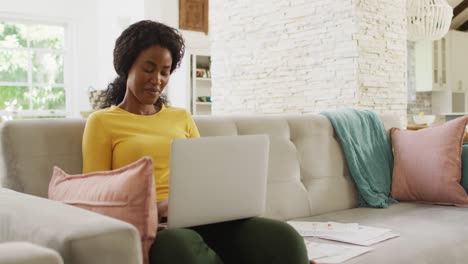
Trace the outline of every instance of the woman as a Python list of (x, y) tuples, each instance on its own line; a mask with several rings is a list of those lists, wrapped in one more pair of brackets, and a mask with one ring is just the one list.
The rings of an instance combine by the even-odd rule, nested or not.
[[(154, 161), (154, 173), (159, 215), (165, 215), (167, 210), (170, 146), (173, 139), (199, 137), (199, 132), (190, 114), (185, 110), (168, 106), (166, 98), (162, 93), (166, 86), (173, 71), (180, 66), (185, 47), (183, 39), (177, 30), (153, 21), (140, 21), (128, 27), (116, 41), (114, 52), (114, 68), (119, 76), (107, 87), (106, 100), (101, 110), (94, 113), (88, 118), (83, 139), (83, 173), (102, 170), (110, 170), (125, 166), (145, 156), (151, 156)], [(247, 219), (195, 227), (188, 229), (173, 229), (160, 231), (150, 251), (150, 262), (159, 264), (170, 263), (216, 264), (220, 263), (291, 264), (308, 264), (307, 254), (302, 238), (288, 225), (282, 222), (263, 218), (251, 218)]]

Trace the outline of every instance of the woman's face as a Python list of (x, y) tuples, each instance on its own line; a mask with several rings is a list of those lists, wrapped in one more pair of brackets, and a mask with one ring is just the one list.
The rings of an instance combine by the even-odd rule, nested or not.
[(130, 69), (127, 80), (127, 94), (136, 99), (138, 103), (146, 105), (153, 105), (157, 100), (166, 86), (169, 80), (172, 61), (171, 55), (168, 49), (157, 46), (153, 46), (142, 51), (139, 55)]

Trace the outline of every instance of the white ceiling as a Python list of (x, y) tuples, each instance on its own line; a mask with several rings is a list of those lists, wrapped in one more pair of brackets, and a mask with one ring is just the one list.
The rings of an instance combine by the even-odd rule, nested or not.
[[(452, 20), (451, 27), (453, 29), (455, 29), (462, 25), (464, 22), (468, 20), (468, 8), (467, 8), (458, 15)], [(464, 0), (447, 0), (448, 3), (454, 8)]]
[(453, 7), (457, 6), (458, 4), (462, 2), (462, 0), (447, 0), (448, 3)]

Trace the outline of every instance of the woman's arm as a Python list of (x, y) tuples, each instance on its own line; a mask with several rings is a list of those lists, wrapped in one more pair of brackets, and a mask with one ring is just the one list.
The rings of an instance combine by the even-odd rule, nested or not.
[(197, 127), (190, 113), (188, 112), (186, 112), (186, 124), (187, 122), (186, 129), (186, 137), (189, 138), (196, 138), (200, 137), (200, 135)]
[(112, 145), (111, 136), (106, 128), (102, 123), (98, 115), (93, 114), (88, 117), (83, 136), (82, 147), (83, 173), (98, 171), (107, 171), (112, 169)]

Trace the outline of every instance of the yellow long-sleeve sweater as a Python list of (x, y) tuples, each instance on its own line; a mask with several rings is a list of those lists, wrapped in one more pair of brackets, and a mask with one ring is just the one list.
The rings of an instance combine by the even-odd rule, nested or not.
[(170, 145), (175, 138), (191, 138), (200, 136), (197, 128), (190, 114), (186, 110), (162, 105), (162, 109), (154, 115), (139, 115), (130, 113), (116, 106), (94, 112), (88, 118), (85, 128), (82, 145), (83, 165), (83, 173), (111, 170), (125, 166), (145, 156), (152, 156), (154, 163), (154, 174), (156, 186), (157, 201), (168, 199), (169, 185)]

